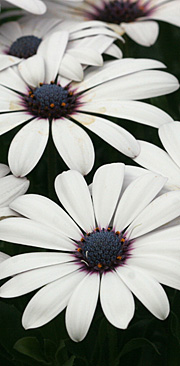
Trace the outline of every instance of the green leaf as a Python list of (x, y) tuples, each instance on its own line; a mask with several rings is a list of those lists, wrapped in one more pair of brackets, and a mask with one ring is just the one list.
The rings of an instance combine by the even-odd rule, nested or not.
[(18, 340), (14, 345), (14, 349), (22, 354), (31, 358), (46, 365), (48, 365), (51, 363), (46, 362), (46, 360), (41, 349), (41, 347), (39, 341), (34, 337), (26, 337)]
[(152, 347), (157, 354), (160, 355), (160, 353), (157, 348), (155, 344), (149, 341), (148, 339), (144, 338), (135, 338), (133, 339), (132, 339), (124, 345), (123, 349), (122, 350), (116, 359), (116, 360), (113, 366), (119, 366), (119, 361), (121, 357), (130, 352), (139, 348), (146, 347)]

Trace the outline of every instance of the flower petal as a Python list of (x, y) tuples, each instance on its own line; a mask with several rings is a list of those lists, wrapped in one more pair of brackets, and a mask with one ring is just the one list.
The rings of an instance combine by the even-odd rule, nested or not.
[(18, 58), (10, 55), (0, 55), (0, 71), (1, 71), (9, 67), (16, 65), (20, 62), (22, 61)]
[(0, 239), (14, 243), (26, 245), (43, 248), (61, 250), (72, 251), (74, 248), (74, 244), (66, 237), (62, 234), (54, 231), (48, 227), (48, 229), (46, 226), (28, 219), (17, 217), (19, 218), (10, 218), (0, 221)]
[(128, 237), (133, 239), (137, 237), (145, 234), (167, 223), (180, 215), (180, 191), (173, 191), (162, 195), (157, 198), (150, 203), (136, 218), (131, 224), (128, 228), (127, 233)]
[(128, 288), (120, 278), (117, 273), (112, 271), (112, 272), (105, 273), (102, 275), (100, 293), (100, 298), (102, 309), (108, 321), (116, 327), (123, 329), (126, 329), (128, 325), (134, 314), (135, 307), (134, 304), (134, 300), (131, 292)]
[(21, 215), (31, 219), (32, 220), (40, 223), (50, 227), (58, 232), (62, 232), (64, 235), (74, 239), (75, 240), (80, 240), (81, 236), (81, 233), (78, 227), (65, 211), (59, 206), (54, 202), (46, 197), (38, 195), (32, 194), (24, 195), (20, 197), (12, 202), (10, 207), (14, 210), (20, 213)]
[(125, 229), (142, 211), (154, 198), (164, 185), (167, 179), (162, 177), (151, 173), (148, 173), (141, 176), (136, 179), (127, 187), (122, 196), (119, 203), (115, 214), (113, 227), (114, 226), (116, 230), (121, 231)]
[(120, 194), (124, 176), (124, 164), (113, 163), (115, 164), (110, 164), (102, 166), (97, 170), (94, 176), (93, 181), (92, 188), (92, 192), (94, 207), (97, 224), (100, 228), (107, 228), (109, 224), (115, 209)]
[(159, 27), (157, 23), (153, 21), (134, 21), (136, 22), (126, 23), (121, 23), (121, 27), (123, 28), (127, 35), (137, 43), (143, 46), (147, 46), (148, 47), (152, 45), (156, 42), (159, 32)]
[(110, 121), (94, 115), (84, 114), (80, 113), (76, 113), (73, 117), (74, 119), (96, 134), (112, 146), (127, 156), (132, 157), (130, 158), (137, 156), (140, 152), (139, 148), (139, 144), (138, 144), (136, 139), (127, 131), (125, 129)]
[(180, 169), (174, 162), (167, 153), (155, 145), (152, 144), (144, 141), (139, 141), (140, 148), (140, 152), (139, 155), (134, 158), (134, 161), (146, 168), (157, 173), (162, 175), (166, 177), (168, 177), (170, 183), (172, 183), (178, 187), (180, 188)]
[(1, 114), (0, 123), (0, 135), (1, 135), (20, 125), (29, 120), (33, 117), (28, 114), (29, 113), (23, 112), (11, 112), (13, 113), (9, 113)]
[(135, 268), (127, 266), (121, 266), (116, 270), (121, 279), (150, 312), (159, 319), (164, 320), (168, 316), (169, 312), (169, 303), (165, 292), (160, 284), (156, 281), (155, 281), (153, 277), (149, 276), (146, 272), (135, 267)]
[(0, 163), (0, 178), (1, 178), (7, 175), (10, 171), (9, 167), (7, 165), (3, 164)]
[(84, 272), (77, 271), (70, 274), (47, 285), (37, 292), (35, 296), (31, 299), (26, 308), (23, 315), (22, 319), (22, 323), (25, 329), (36, 328), (41, 326), (47, 323), (55, 317), (66, 307), (70, 297), (72, 293), (78, 284), (85, 276)]
[(14, 175), (22, 177), (26, 175), (36, 166), (42, 155), (45, 149), (48, 140), (49, 132), (49, 125), (48, 120), (38, 118), (32, 121), (25, 126), (17, 133), (12, 141), (9, 149), (8, 158), (10, 168)]
[(9, 259), (9, 255), (5, 254), (7, 253), (0, 252), (0, 263), (4, 262), (6, 259)]
[(91, 170), (93, 166), (94, 162), (94, 149), (91, 140), (85, 131), (80, 127), (66, 118), (54, 120), (52, 123), (52, 134), (55, 145), (59, 153), (63, 159), (70, 169), (73, 169), (78, 171), (84, 175), (88, 174)]
[(180, 124), (179, 122), (176, 122), (172, 123), (172, 125), (168, 123), (169, 124), (164, 124), (159, 130), (159, 135), (162, 143), (165, 148), (171, 157), (173, 159), (180, 169), (180, 138), (179, 140), (180, 132)]
[(59, 264), (70, 262), (74, 260), (74, 256), (68, 253), (50, 252), (35, 252), (33, 253), (27, 253), (14, 256), (9, 258), (7, 262), (5, 264), (3, 263), (0, 264), (0, 278), (2, 279), (7, 277), (16, 275), (23, 272), (35, 269), (40, 268), (46, 267), (54, 265)]
[(58, 175), (55, 181), (55, 189), (57, 194), (60, 201), (67, 211), (82, 229), (87, 232), (92, 231), (95, 227), (95, 222), (93, 208), (90, 193), (87, 185), (83, 177), (79, 172), (75, 171), (68, 171)]
[(45, 62), (45, 66), (46, 70), (45, 75), (45, 83), (49, 83), (52, 81), (54, 81), (57, 75), (60, 64), (67, 45), (69, 35), (67, 31), (62, 31), (60, 32), (55, 32), (48, 37), (44, 40), (41, 43), (37, 51), (38, 55), (42, 56)]
[(40, 0), (32, 0), (29, 2), (26, 1), (28, 0), (20, 0), (22, 1), (16, 0), (6, 0), (9, 2), (18, 7), (20, 7), (25, 10), (31, 12), (29, 13), (37, 14), (41, 14), (45, 13), (46, 9), (46, 5)]
[(83, 78), (83, 69), (80, 63), (75, 57), (70, 54), (66, 53), (63, 57), (59, 69), (59, 74), (66, 78), (70, 79), (71, 80), (78, 81), (78, 82), (82, 80)]
[(0, 84), (12, 89), (18, 92), (26, 94), (27, 92), (27, 86), (23, 79), (18, 75), (16, 67), (10, 67), (12, 68), (8, 68), (0, 72)]
[(19, 196), (25, 193), (27, 190), (29, 186), (30, 182), (25, 178), (18, 178), (12, 175), (10, 175), (6, 177), (2, 177), (0, 180), (0, 193), (1, 191), (0, 198), (0, 206), (3, 207), (8, 206), (10, 203), (12, 201)]
[(175, 1), (168, 1), (168, 2), (163, 4), (160, 6), (158, 6), (152, 14), (153, 15), (147, 16), (152, 19), (156, 19), (161, 21), (165, 21), (171, 24), (175, 25), (180, 26), (180, 4), (178, 0), (173, 0)]
[(38, 87), (40, 83), (42, 83), (44, 82), (45, 74), (45, 68), (44, 61), (42, 57), (38, 55), (35, 55), (25, 60), (19, 65), (18, 69), (22, 77), (29, 86), (34, 87)]
[(67, 307), (66, 314), (66, 326), (70, 337), (76, 342), (83, 340), (86, 335), (88, 331), (95, 311), (98, 298), (99, 290), (99, 286), (100, 278), (99, 273), (90, 273), (81, 281), (74, 291), (71, 297)]

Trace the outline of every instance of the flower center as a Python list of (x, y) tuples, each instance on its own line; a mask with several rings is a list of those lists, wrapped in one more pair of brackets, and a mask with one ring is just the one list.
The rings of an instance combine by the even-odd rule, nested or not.
[(58, 85), (51, 81), (51, 84), (40, 84), (40, 86), (29, 91), (28, 96), (23, 97), (23, 106), (33, 115), (37, 117), (53, 119), (57, 119), (62, 117), (66, 117), (73, 113), (76, 109), (79, 104), (78, 101), (78, 97), (73, 91), (69, 91), (67, 87), (63, 87), (58, 84)]
[(123, 263), (126, 257), (127, 248), (130, 243), (126, 238), (121, 232), (116, 232), (110, 228), (106, 229), (102, 229), (96, 228), (93, 232), (86, 234), (82, 237), (81, 241), (77, 243), (78, 247), (77, 248), (76, 257), (82, 261), (86, 265), (86, 269), (99, 271), (101, 272), (105, 271), (110, 270)]
[(104, 1), (102, 6), (93, 6), (92, 4), (94, 12), (88, 12), (87, 16), (92, 19), (95, 20), (99, 20), (110, 23), (119, 24), (123, 22), (127, 22), (125, 23), (131, 22), (138, 18), (146, 15), (147, 14), (146, 5), (143, 5), (145, 6), (139, 4), (139, 0), (135, 1), (129, 0), (115, 0), (113, 1), (105, 2)]
[(12, 44), (9, 50), (8, 54), (12, 55), (17, 57), (26, 59), (35, 54), (36, 54), (38, 48), (40, 43), (41, 43), (42, 39), (32, 35), (28, 35), (30, 36), (23, 36), (19, 38), (15, 41)]

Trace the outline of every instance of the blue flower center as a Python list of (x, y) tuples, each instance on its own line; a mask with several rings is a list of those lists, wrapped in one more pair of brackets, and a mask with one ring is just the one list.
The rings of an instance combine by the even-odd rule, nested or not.
[(21, 58), (27, 59), (28, 58), (31, 56), (35, 55), (40, 44), (42, 40), (42, 39), (32, 35), (28, 35), (30, 36), (23, 36), (19, 38), (15, 41), (12, 44), (9, 50), (8, 54)]
[(76, 109), (79, 104), (78, 101), (78, 97), (73, 91), (69, 91), (69, 87), (62, 87), (61, 85), (55, 84), (52, 81), (51, 84), (40, 84), (40, 86), (29, 91), (28, 95), (23, 98), (23, 104), (30, 114), (34, 116), (44, 118), (55, 119), (63, 117), (67, 117), (73, 113)]
[(130, 242), (126, 239), (124, 235), (118, 231), (116, 232), (110, 228), (101, 230), (97, 227), (93, 232), (86, 234), (82, 237), (81, 241), (77, 243), (78, 247), (77, 248), (76, 257), (82, 261), (86, 265), (89, 270), (94, 270), (102, 272), (105, 271), (110, 270), (121, 264), (125, 260), (127, 248)]
[(125, 23), (131, 22), (140, 17), (146, 16), (147, 12), (145, 6), (139, 5), (139, 0), (135, 1), (129, 0), (115, 0), (113, 1), (103, 2), (103, 5), (99, 6), (99, 7), (95, 5), (95, 6), (92, 5), (94, 12), (90, 12), (87, 14), (89, 18), (96, 20), (100, 20), (109, 23), (119, 24), (123, 22), (127, 22)]

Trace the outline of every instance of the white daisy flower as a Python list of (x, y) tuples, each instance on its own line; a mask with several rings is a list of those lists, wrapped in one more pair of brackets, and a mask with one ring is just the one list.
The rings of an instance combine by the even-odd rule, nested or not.
[(8, 166), (4, 164), (0, 164), (0, 220), (5, 217), (15, 215), (15, 212), (10, 209), (9, 206), (10, 203), (19, 196), (25, 193), (28, 189), (29, 185), (29, 182), (26, 177), (22, 178), (18, 178), (12, 175), (8, 175), (10, 171), (9, 167)]
[[(9, 218), (0, 222), (0, 239), (15, 243), (54, 250), (51, 252), (34, 252), (15, 256), (0, 265), (0, 278), (15, 276), (1, 287), (0, 296), (7, 298), (19, 296), (43, 287), (32, 297), (25, 310), (22, 319), (23, 326), (27, 329), (39, 327), (54, 319), (67, 305), (66, 316), (66, 326), (70, 337), (75, 341), (81, 341), (86, 336), (92, 320), (99, 296), (102, 309), (109, 322), (118, 328), (126, 329), (133, 316), (135, 309), (133, 293), (150, 312), (159, 319), (164, 320), (169, 315), (169, 303), (166, 295), (160, 283), (180, 290), (180, 267), (179, 263), (180, 249), (179, 245), (180, 235), (180, 225), (166, 229), (162, 226), (180, 215), (180, 191), (170, 192), (155, 198), (166, 182), (166, 178), (149, 172), (133, 180), (121, 194), (122, 186), (126, 177), (126, 171), (123, 164), (116, 163), (103, 166), (96, 171), (92, 185), (92, 199), (87, 185), (82, 175), (78, 172), (73, 170), (60, 174), (55, 181), (55, 188), (59, 199), (67, 213), (56, 204), (47, 198), (39, 195), (25, 195), (16, 199), (9, 207), (26, 217)], [(113, 226), (108, 226), (111, 221)]]
[[(48, 140), (50, 122), (52, 130), (52, 136), (57, 150), (70, 169), (78, 170), (84, 175), (90, 171), (94, 162), (94, 150), (91, 140), (86, 132), (81, 128), (79, 124), (92, 131), (121, 152), (130, 157), (136, 157), (139, 152), (139, 145), (133, 136), (123, 128), (99, 115), (111, 116), (131, 120), (156, 127), (166, 122), (172, 122), (172, 118), (167, 114), (154, 106), (134, 100), (166, 94), (175, 90), (179, 87), (177, 79), (170, 74), (152, 69), (165, 66), (156, 60), (142, 59), (125, 59), (107, 62), (100, 70), (92, 68), (85, 71), (85, 79), (80, 83), (71, 82), (65, 85), (62, 78), (57, 77), (59, 66), (63, 53), (63, 43), (61, 49), (52, 47), (53, 42), (58, 45), (60, 37), (58, 31), (43, 42), (43, 47), (39, 46), (39, 54), (32, 57), (22, 62), (18, 67), (14, 66), (5, 70), (0, 73), (1, 92), (0, 109), (0, 135), (25, 122), (29, 122), (16, 135), (12, 141), (9, 151), (9, 165), (14, 175), (21, 176), (27, 175), (34, 167), (42, 156)], [(46, 58), (41, 57), (42, 52), (46, 53)], [(67, 42), (64, 36), (64, 47)]]
[(94, 22), (78, 23), (73, 21), (69, 22), (46, 16), (42, 17), (29, 16), (22, 18), (18, 21), (9, 22), (4, 24), (0, 27), (0, 71), (8, 67), (19, 63), (23, 60), (31, 57), (36, 54), (40, 54), (46, 58), (46, 43), (44, 43), (50, 35), (61, 30), (61, 37), (59, 34), (59, 45), (58, 43), (58, 39), (50, 38), (49, 42), (51, 45), (51, 53), (54, 46), (54, 53), (60, 47), (63, 54), (59, 71), (65, 77), (78, 81), (82, 80), (83, 76), (83, 68), (88, 65), (97, 66), (101, 66), (103, 63), (102, 53), (106, 52), (118, 58), (122, 58), (122, 54), (118, 47), (113, 43), (117, 38), (116, 33), (113, 31), (108, 29), (99, 22)]
[(59, 0), (50, 1), (46, 0), (47, 7), (49, 12), (58, 12), (62, 15), (62, 11), (67, 18), (73, 17), (77, 19), (92, 20), (99, 20), (107, 23), (112, 29), (116, 30), (118, 34), (124, 34), (125, 33), (137, 43), (144, 46), (150, 46), (155, 43), (158, 36), (159, 30), (158, 23), (153, 20), (157, 20), (164, 21), (177, 26), (180, 26), (180, 0), (91, 0), (85, 1), (77, 7), (71, 2), (71, 8), (67, 5), (62, 6), (59, 2)]
[(170, 124), (165, 124), (160, 127), (158, 132), (161, 141), (166, 151), (153, 144), (143, 141), (139, 141), (140, 147), (140, 154), (134, 159), (137, 163), (146, 168), (152, 171), (162, 175), (168, 178), (166, 188), (170, 190), (180, 190), (180, 122), (175, 122)]
[(5, 0), (7, 1), (2, 1), (2, 2), (1, 6), (5, 8), (6, 7), (9, 5), (11, 8), (13, 4), (13, 6), (18, 7), (27, 11), (34, 14), (42, 14), (46, 12), (46, 6), (43, 1), (39, 0)]

